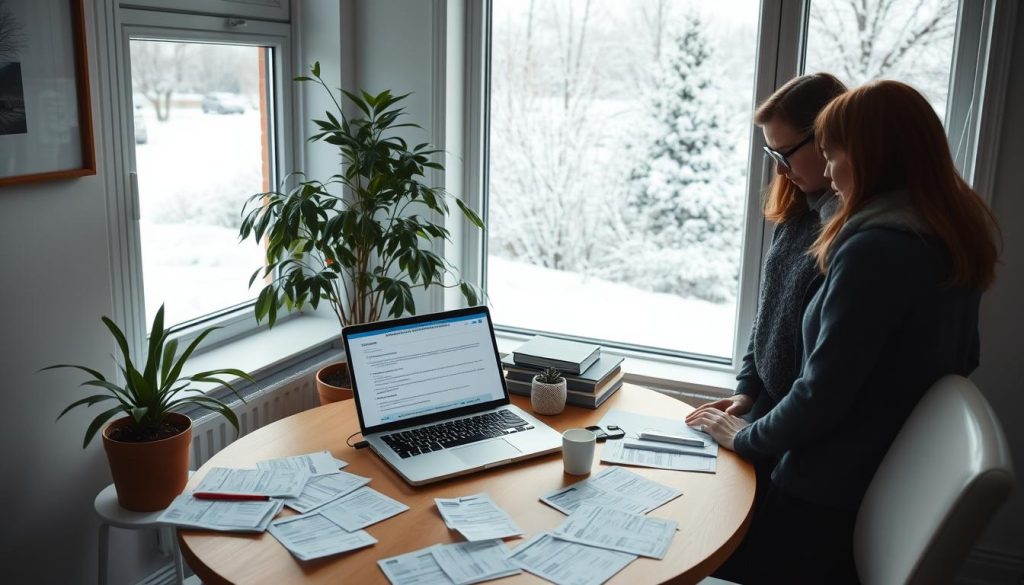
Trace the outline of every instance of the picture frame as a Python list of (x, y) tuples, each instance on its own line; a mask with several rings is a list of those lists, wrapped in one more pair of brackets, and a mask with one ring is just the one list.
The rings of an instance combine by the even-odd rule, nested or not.
[(0, 0), (0, 186), (73, 178), (96, 174), (85, 27), (84, 0)]

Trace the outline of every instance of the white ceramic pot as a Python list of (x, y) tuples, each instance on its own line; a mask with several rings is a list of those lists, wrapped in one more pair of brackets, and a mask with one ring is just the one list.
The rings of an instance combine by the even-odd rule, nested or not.
[(561, 413), (565, 409), (567, 385), (563, 377), (559, 383), (552, 384), (540, 382), (537, 375), (532, 379), (531, 394), (531, 402), (533, 411), (538, 414), (545, 415), (553, 415)]

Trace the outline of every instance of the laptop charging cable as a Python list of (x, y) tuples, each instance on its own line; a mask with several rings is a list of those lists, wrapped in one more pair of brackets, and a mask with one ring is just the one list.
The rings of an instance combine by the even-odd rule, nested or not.
[(368, 442), (364, 440), (360, 440), (353, 444), (350, 440), (355, 436), (361, 433), (358, 431), (351, 434), (346, 440), (346, 444), (350, 447), (357, 449), (362, 449), (368, 447)]

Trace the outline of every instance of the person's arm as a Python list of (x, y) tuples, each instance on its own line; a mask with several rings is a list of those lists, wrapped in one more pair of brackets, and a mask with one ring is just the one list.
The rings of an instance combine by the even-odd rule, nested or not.
[(835, 255), (825, 284), (819, 331), (802, 374), (785, 398), (764, 417), (737, 432), (733, 441), (735, 451), (745, 457), (776, 456), (826, 434), (846, 416), (877, 361), (885, 341), (909, 303), (913, 276), (920, 268), (899, 252), (913, 236), (889, 230), (871, 230), (848, 239)]
[(754, 358), (754, 341), (756, 333), (756, 323), (752, 328), (747, 350), (742, 359), (742, 364), (739, 373), (736, 378), (739, 382), (732, 396), (743, 395), (750, 397), (754, 401), (764, 390), (764, 383), (757, 370)]

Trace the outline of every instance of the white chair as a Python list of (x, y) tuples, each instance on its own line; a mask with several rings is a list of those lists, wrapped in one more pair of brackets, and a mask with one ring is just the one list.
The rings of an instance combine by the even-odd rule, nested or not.
[(858, 514), (854, 536), (854, 556), (859, 576), (866, 585), (897, 583), (909, 585), (952, 582), (959, 566), (992, 516), (1008, 497), (1013, 485), (1013, 469), (1008, 444), (999, 422), (990, 406), (972, 382), (966, 378), (950, 375), (938, 380), (915, 408), (880, 465), (867, 491)]
[[(857, 516), (854, 534), (854, 558), (860, 580), (866, 585), (913, 585), (951, 583), (962, 561), (991, 517), (1008, 497), (1013, 485), (1013, 470), (1009, 448), (1000, 424), (990, 406), (972, 382), (960, 376), (951, 375), (938, 380), (920, 401), (898, 434), (870, 484)], [(708, 577), (701, 585), (723, 584), (728, 582)]]

